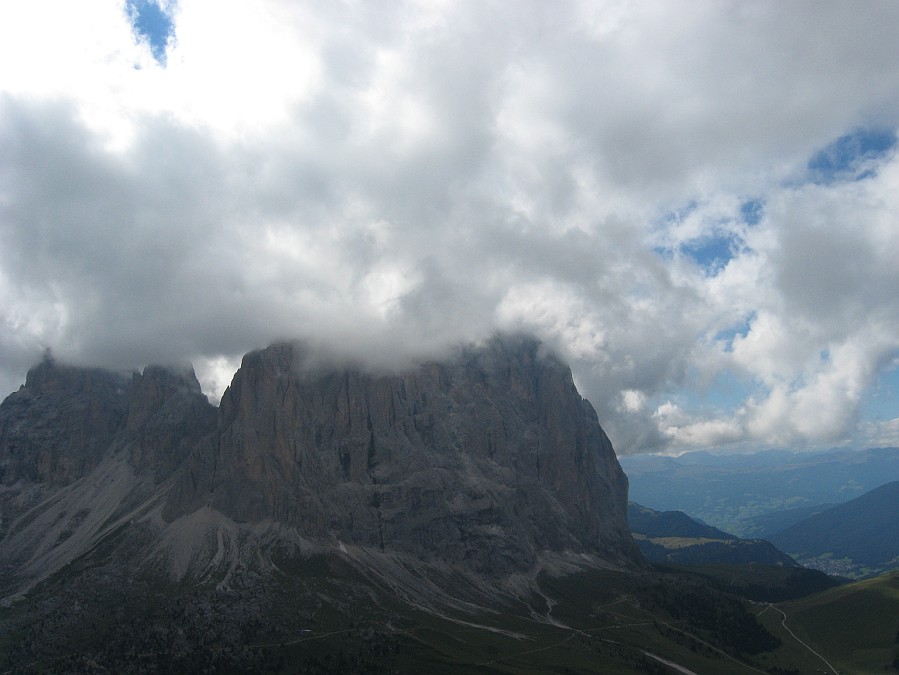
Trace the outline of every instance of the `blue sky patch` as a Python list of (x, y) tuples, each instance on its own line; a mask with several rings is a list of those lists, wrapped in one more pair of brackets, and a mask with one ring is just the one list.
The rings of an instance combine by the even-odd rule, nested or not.
[(893, 367), (885, 370), (879, 374), (874, 385), (868, 388), (861, 401), (861, 418), (866, 421), (888, 421), (899, 417), (899, 399), (896, 394), (899, 390), (899, 364), (894, 362)]
[(727, 233), (717, 233), (712, 235), (697, 238), (681, 246), (681, 251), (692, 259), (707, 273), (713, 275), (725, 267), (734, 256), (739, 244), (738, 238), (734, 235)]
[(827, 185), (839, 181), (858, 180), (868, 177), (873, 174), (867, 165), (871, 160), (875, 160), (889, 152), (897, 143), (896, 134), (892, 131), (860, 129), (839, 138), (815, 154), (807, 165), (808, 177), (811, 182), (821, 185)]
[[(737, 232), (731, 231), (734, 223), (727, 220), (722, 220), (702, 226), (705, 232), (695, 234), (690, 238), (686, 238), (653, 247), (654, 252), (665, 260), (672, 260), (674, 256), (679, 254), (692, 260), (706, 275), (715, 276), (745, 247), (745, 242)], [(664, 231), (669, 230), (676, 232), (672, 239), (677, 238), (676, 229), (687, 218), (694, 214), (700, 206), (697, 201), (689, 201), (679, 209), (670, 211), (656, 223), (656, 227)], [(740, 218), (750, 226), (758, 223), (764, 208), (764, 203), (760, 198), (747, 201), (740, 206)]]
[(693, 368), (687, 371), (688, 387), (684, 387), (675, 392), (669, 392), (665, 395), (653, 396), (647, 403), (652, 410), (668, 400), (690, 413), (715, 417), (723, 415), (730, 415), (750, 397), (759, 393), (759, 384), (750, 378), (740, 377), (728, 370), (718, 373), (712, 382), (700, 382), (698, 374)]
[(154, 57), (158, 63), (165, 66), (168, 44), (174, 33), (174, 25), (170, 15), (156, 2), (152, 0), (126, 0), (126, 7), (131, 24), (136, 36), (147, 41)]
[(743, 203), (740, 208), (740, 214), (744, 222), (749, 226), (753, 226), (759, 223), (764, 211), (764, 202), (760, 199), (753, 199)]

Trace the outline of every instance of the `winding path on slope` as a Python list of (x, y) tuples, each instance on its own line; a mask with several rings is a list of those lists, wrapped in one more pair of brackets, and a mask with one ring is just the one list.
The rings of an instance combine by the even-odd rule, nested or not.
[(698, 675), (697, 673), (687, 668), (676, 663), (644, 650), (642, 650), (644, 655), (669, 667), (684, 675)]
[(769, 609), (773, 609), (781, 614), (783, 618), (781, 624), (782, 626), (792, 637), (809, 651), (821, 660), (835, 675), (839, 675), (839, 671), (823, 656), (802, 640), (786, 625), (787, 616), (785, 612), (769, 603), (765, 610), (756, 615), (759, 616)]

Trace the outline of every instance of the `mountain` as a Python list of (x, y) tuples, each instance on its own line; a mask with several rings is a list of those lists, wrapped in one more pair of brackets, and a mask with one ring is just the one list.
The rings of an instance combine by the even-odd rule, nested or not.
[[(646, 673), (677, 667), (680, 671), (736, 673), (759, 667), (780, 642), (758, 623), (735, 589), (755, 590), (760, 569), (734, 570), (724, 590), (706, 582), (712, 573), (671, 575), (653, 570), (642, 558), (626, 524), (627, 480), (590, 404), (579, 396), (567, 367), (531, 337), (504, 337), (393, 373), (336, 364), (298, 344), (279, 344), (246, 355), (218, 409), (207, 403), (191, 369), (151, 367), (130, 375), (70, 367), (46, 359), (30, 371), (25, 385), (0, 406), (0, 672), (429, 672), (438, 673), (550, 671)], [(795, 594), (808, 584), (766, 572), (763, 593)]]
[(638, 559), (626, 525), (626, 479), (590, 405), (576, 391), (569, 369), (532, 340), (494, 341), (482, 349), (461, 351), (451, 362), (426, 364), (404, 374), (383, 374), (323, 367), (304, 349), (286, 343), (247, 355), (222, 399), (216, 431), (186, 461), (167, 496), (160, 516), (172, 524), (210, 511), (242, 525), (275, 522), (313, 540), (412, 554), (418, 558), (462, 565), (479, 574), (507, 574), (532, 570), (542, 550), (588, 553), (625, 565)]
[(742, 522), (745, 528), (755, 533), (759, 537), (764, 539), (776, 534), (805, 519), (829, 509), (837, 505), (832, 503), (824, 503), (765, 513), (748, 519)]
[(670, 511), (660, 512), (630, 501), (628, 507), (628, 521), (632, 533), (638, 533), (651, 538), (673, 537), (684, 538), (701, 538), (717, 540), (738, 540), (736, 536), (702, 523), (679, 511)]
[(192, 369), (169, 369), (153, 366), (128, 376), (104, 370), (76, 368), (60, 365), (48, 357), (29, 371), (24, 385), (0, 404), (0, 484), (7, 486), (36, 486), (50, 492), (82, 480), (114, 455), (127, 454), (127, 464), (138, 474), (152, 475), (157, 483), (172, 474), (186, 458), (198, 440), (214, 429), (215, 411), (203, 394)]
[(781, 451), (771, 451), (740, 455), (714, 455), (710, 453), (687, 453), (676, 458), (652, 455), (621, 456), (621, 463), (629, 478), (631, 499), (654, 509), (662, 511), (678, 510), (709, 524), (742, 537), (760, 538), (772, 531), (760, 517), (790, 510), (846, 502), (888, 482), (899, 480), (899, 448), (873, 448), (865, 450), (834, 449), (829, 451), (804, 453)]
[(66, 367), (48, 359), (30, 371), (24, 386), (0, 405), (0, 475), (3, 481), (1, 562), (17, 566), (4, 591), (39, 580), (97, 544), (125, 519), (155, 543), (148, 556), (179, 578), (241, 564), (257, 542), (302, 538), (321, 546), (408, 554), (419, 560), (460, 566), (472, 573), (498, 576), (531, 571), (543, 551), (595, 555), (615, 564), (640, 564), (625, 521), (627, 481), (591, 406), (576, 391), (569, 369), (532, 339), (507, 339), (460, 351), (449, 361), (426, 363), (404, 373), (383, 374), (326, 365), (302, 346), (282, 343), (247, 355), (216, 411), (203, 397), (193, 372), (151, 367), (128, 378), (107, 371)]
[(196, 443), (214, 429), (216, 412), (201, 391), (192, 369), (171, 370), (152, 366), (129, 377), (97, 369), (82, 369), (60, 365), (48, 358), (29, 372), (25, 384), (0, 404), (0, 564), (6, 573), (0, 577), (0, 597), (19, 595), (100, 543), (123, 520), (145, 511), (188, 456)]
[(703, 564), (718, 563), (754, 563), (776, 566), (798, 567), (797, 563), (769, 542), (758, 539), (742, 539), (697, 521), (678, 511), (659, 512), (632, 502), (628, 506), (628, 520), (633, 535), (646, 560), (657, 563)]
[(899, 480), (879, 487), (857, 498), (809, 517), (772, 536), (771, 541), (788, 551), (805, 566), (853, 577), (871, 576), (899, 567), (899, 520), (895, 517), (899, 510)]
[(21, 481), (51, 485), (63, 485), (73, 482), (96, 467), (112, 442), (115, 433), (126, 421), (128, 400), (128, 383), (126, 379), (111, 372), (64, 367), (56, 364), (48, 355), (42, 363), (28, 372), (25, 385), (0, 404), (0, 480), (5, 486)]

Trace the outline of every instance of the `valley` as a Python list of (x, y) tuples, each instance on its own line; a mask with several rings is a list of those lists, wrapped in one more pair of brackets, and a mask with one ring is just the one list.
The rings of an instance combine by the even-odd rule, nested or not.
[[(339, 672), (532, 673), (669, 673), (672, 664), (696, 673), (816, 673), (823, 665), (816, 651), (843, 673), (881, 672), (894, 667), (899, 646), (892, 643), (899, 625), (896, 575), (836, 588), (787, 602), (749, 601), (740, 591), (765, 580), (776, 593), (779, 568), (731, 566), (727, 570), (731, 593), (723, 591), (685, 567), (640, 574), (595, 568), (558, 576), (540, 572), (532, 593), (503, 599), (478, 597), (463, 583), (445, 590), (470, 602), (465, 608), (435, 607), (397, 594), (395, 589), (354, 570), (341, 554), (279, 560), (281, 572), (264, 584), (251, 574), (238, 574), (233, 591), (193, 585), (171, 586), (115, 576), (111, 564), (91, 560), (92, 572), (78, 570), (79, 578), (91, 581), (91, 594), (61, 578), (42, 589), (43, 600), (0, 610), (4, 627), (1, 668), (4, 672), (51, 671), (91, 672), (95, 667), (120, 672), (152, 672), (173, 668), (180, 670), (335, 673)], [(138, 595), (118, 595), (124, 583)]]
[(899, 512), (899, 448), (878, 448), (859, 451), (838, 450), (821, 453), (761, 453), (749, 456), (714, 456), (707, 453), (694, 453), (675, 458), (647, 456), (621, 459), (629, 471), (631, 500), (645, 499), (644, 508), (677, 510), (732, 535), (769, 541), (800, 564), (836, 576), (857, 579), (876, 576), (899, 567), (899, 530), (894, 514)]

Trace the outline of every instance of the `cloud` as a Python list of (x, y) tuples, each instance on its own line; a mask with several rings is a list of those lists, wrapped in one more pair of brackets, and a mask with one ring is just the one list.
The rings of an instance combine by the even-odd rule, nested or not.
[(892, 31), (899, 7), (876, 2), (863, 14), (839, 3), (798, 3), (536, 2), (513, 6), (463, 2), (344, 3), (193, 1), (158, 5), (172, 21), (165, 48), (138, 36), (125, 4), (89, 2), (82, 6), (39, 0), (0, 11), (0, 380), (11, 391), (46, 345), (62, 359), (121, 368), (192, 360), (208, 393), (219, 395), (243, 352), (282, 338), (301, 337), (387, 367), (501, 330), (531, 329), (562, 351), (619, 451), (739, 444), (802, 444), (863, 437), (865, 393), (899, 351), (896, 202), (899, 167), (894, 143), (899, 97), (899, 54)]

